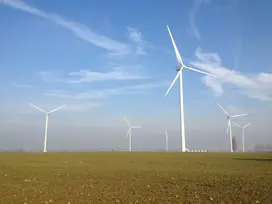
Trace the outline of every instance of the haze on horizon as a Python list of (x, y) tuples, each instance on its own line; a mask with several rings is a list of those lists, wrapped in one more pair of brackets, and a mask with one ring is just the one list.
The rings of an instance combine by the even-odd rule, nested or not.
[[(247, 1), (231, 0), (227, 1), (199, 0), (179, 2), (175, 0), (158, 4), (143, 1), (118, 3), (104, 0), (95, 2), (84, 0), (79, 3), (74, 0), (64, 3), (51, 0), (41, 1), (0, 0), (0, 67), (2, 72), (0, 80), (1, 105), (0, 110), (0, 150), (19, 149), (30, 151), (40, 151), (43, 146), (45, 115), (28, 105), (31, 101), (46, 111), (67, 103), (65, 108), (49, 116), (48, 151), (55, 150), (128, 149), (128, 140), (124, 138), (128, 128), (122, 116), (127, 117), (132, 123), (143, 127), (132, 132), (133, 149), (145, 149), (152, 150), (164, 148), (164, 128), (169, 132), (169, 150), (180, 150), (178, 86), (176, 84), (166, 98), (162, 97), (175, 76), (177, 63), (166, 25), (170, 27), (180, 52), (186, 64), (218, 76), (213, 80), (209, 77), (187, 70), (183, 71), (186, 139), (186, 148), (229, 151), (229, 139), (226, 133), (227, 119), (216, 103), (218, 102), (233, 114), (246, 113), (250, 114), (234, 121), (239, 124), (253, 123), (246, 131), (246, 149), (253, 149), (255, 145), (271, 144), (272, 82), (271, 64), (270, 60), (272, 43), (271, 39), (272, 27), (270, 22), (272, 3), (268, 1)], [(239, 128), (233, 127), (233, 134), (237, 139), (239, 149), (241, 149), (241, 137)]]

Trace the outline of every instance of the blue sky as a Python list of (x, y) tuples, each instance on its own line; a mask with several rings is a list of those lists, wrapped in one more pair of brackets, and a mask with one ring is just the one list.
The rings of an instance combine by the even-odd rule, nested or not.
[[(253, 124), (248, 131), (248, 145), (271, 143), (269, 120), (272, 109), (271, 105), (272, 95), (272, 77), (270, 60), (272, 43), (271, 39), (272, 30), (270, 22), (272, 2), (266, 1), (206, 0), (157, 2), (152, 0), (148, 1), (115, 2), (111, 1), (74, 1), (0, 0), (0, 67), (2, 71), (0, 82), (2, 120), (0, 134), (2, 140), (0, 148), (41, 148), (43, 136), (44, 115), (28, 105), (29, 101), (48, 111), (63, 104), (68, 106), (50, 117), (48, 149), (61, 148), (65, 149), (98, 147), (127, 148), (127, 142), (123, 137), (127, 130), (121, 116), (125, 115), (132, 121), (145, 127), (135, 133), (135, 148), (163, 148), (164, 127), (169, 130), (170, 148), (179, 149), (179, 124), (178, 87), (174, 87), (166, 98), (162, 97), (176, 74), (175, 67), (177, 63), (166, 25), (169, 25), (185, 63), (191, 66), (216, 75), (215, 79), (187, 70), (183, 73), (187, 147), (193, 149), (228, 149), (228, 138), (225, 133), (226, 121), (222, 112), (216, 105), (217, 100), (232, 113), (248, 112), (250, 115), (235, 122), (242, 124), (252, 120)], [(236, 136), (240, 138), (239, 130), (234, 130)]]

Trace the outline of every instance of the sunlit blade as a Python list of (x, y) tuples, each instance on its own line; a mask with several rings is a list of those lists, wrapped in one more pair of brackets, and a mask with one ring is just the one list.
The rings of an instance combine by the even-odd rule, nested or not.
[(133, 126), (130, 128), (143, 128), (140, 126)]
[(38, 107), (31, 103), (29, 103), (29, 105), (42, 112), (46, 114), (48, 113)]
[(230, 116), (228, 112), (218, 103), (217, 104), (223, 111), (226, 115)]
[(215, 78), (216, 76), (213, 75), (203, 71), (193, 68), (187, 66), (183, 66), (186, 68), (190, 70), (204, 74)]
[(180, 73), (182, 69), (177, 73), (177, 74), (173, 81), (169, 87), (165, 95), (163, 96), (165, 97), (171, 89), (174, 84), (180, 75)]
[(131, 126), (127, 119), (125, 118), (127, 117), (123, 117), (129, 127), (131, 127)]
[(239, 117), (249, 115), (246, 113), (244, 114), (235, 115), (231, 116), (232, 118), (235, 117)]
[(230, 125), (230, 121), (229, 119), (227, 129), (226, 133), (228, 134), (229, 132), (230, 127), (231, 123)]
[(54, 112), (65, 107), (66, 107), (66, 105), (62, 105), (64, 106), (61, 106), (53, 110), (48, 113), (49, 114)]
[(169, 26), (168, 28), (168, 24), (167, 27), (171, 40), (175, 51), (176, 57), (179, 63), (183, 66), (183, 62), (179, 52), (177, 48), (176, 44), (174, 40), (171, 32)]
[(253, 123), (249, 123), (242, 128), (245, 128), (251, 125)]
[(131, 129), (130, 127), (125, 137), (126, 138), (127, 138), (131, 130)]
[(241, 128), (241, 126), (234, 122), (232, 122), (233, 124), (240, 128)]

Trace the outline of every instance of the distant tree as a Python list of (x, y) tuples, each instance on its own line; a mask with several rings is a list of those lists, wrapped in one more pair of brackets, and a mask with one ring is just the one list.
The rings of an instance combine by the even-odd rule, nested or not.
[(238, 147), (237, 144), (236, 138), (234, 135), (232, 138), (233, 151), (236, 152)]

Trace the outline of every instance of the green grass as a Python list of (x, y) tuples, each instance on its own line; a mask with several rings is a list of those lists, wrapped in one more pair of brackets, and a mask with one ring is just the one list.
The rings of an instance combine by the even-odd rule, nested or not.
[(213, 203), (218, 204), (222, 203), (237, 204), (263, 203), (267, 204), (272, 203), (272, 154), (214, 153), (170, 153), (111, 152), (107, 153), (0, 153), (0, 204), (38, 204), (49, 203), (82, 204), (89, 203), (96, 204), (113, 203), (128, 204), (132, 203), (145, 204), (169, 204), (190, 203), (194, 204), (203, 203)]

